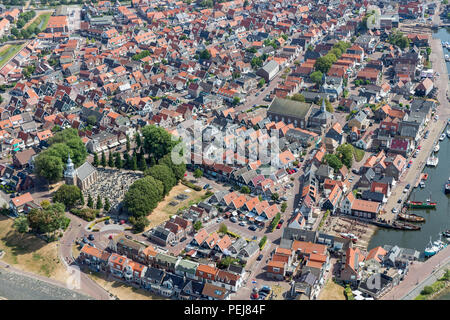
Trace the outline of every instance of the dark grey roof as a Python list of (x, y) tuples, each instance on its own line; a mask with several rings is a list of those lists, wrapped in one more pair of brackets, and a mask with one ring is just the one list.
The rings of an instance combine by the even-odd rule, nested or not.
[(276, 113), (277, 114), (296, 117), (301, 118), (305, 118), (312, 106), (312, 104), (286, 99), (275, 97), (270, 106), (269, 107), (268, 112)]
[(362, 199), (365, 200), (379, 202), (381, 203), (382, 202), (384, 198), (384, 194), (379, 192), (372, 192), (368, 190), (364, 190), (362, 194)]
[(165, 273), (164, 271), (153, 267), (148, 267), (144, 277), (152, 280), (158, 283), (161, 283), (162, 279), (163, 280)]
[(77, 167), (77, 175), (79, 179), (83, 181), (85, 179), (91, 175), (92, 173), (96, 171), (96, 168), (91, 165), (87, 160), (86, 162), (82, 164), (78, 169)]

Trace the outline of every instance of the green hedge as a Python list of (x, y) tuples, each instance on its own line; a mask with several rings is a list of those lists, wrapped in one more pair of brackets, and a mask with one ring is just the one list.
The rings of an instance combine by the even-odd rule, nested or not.
[(201, 187), (194, 184), (190, 182), (183, 178), (181, 181), (182, 184), (188, 186), (190, 188), (195, 190), (196, 191), (201, 191), (202, 189)]
[(262, 250), (267, 242), (267, 236), (265, 236), (260, 240), (259, 244), (260, 250)]
[(99, 212), (100, 211), (96, 209), (86, 208), (81, 209), (77, 208), (73, 208), (69, 211), (73, 214), (87, 221), (93, 221), (97, 216)]

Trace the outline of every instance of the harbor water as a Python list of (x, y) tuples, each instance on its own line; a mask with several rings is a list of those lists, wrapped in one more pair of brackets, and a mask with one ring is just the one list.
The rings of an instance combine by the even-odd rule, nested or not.
[[(433, 241), (437, 239), (440, 233), (450, 228), (450, 195), (444, 194), (444, 183), (446, 183), (450, 175), (450, 139), (446, 137), (444, 140), (439, 142), (440, 146), (440, 150), (436, 154), (439, 159), (438, 167), (425, 167), (423, 172), (428, 174), (428, 178), (425, 182), (425, 188), (417, 187), (412, 191), (409, 199), (413, 201), (421, 201), (425, 202), (431, 196), (432, 202), (437, 202), (436, 209), (409, 209), (409, 213), (414, 213), (425, 218), (427, 222), (418, 224), (423, 228), (418, 231), (406, 231), (386, 229), (378, 229), (369, 243), (369, 249), (387, 244), (392, 245), (397, 245), (401, 247), (415, 249), (422, 253), (429, 242), (431, 237)], [(411, 185), (415, 183), (410, 181)]]
[[(429, 242), (431, 237), (433, 241), (439, 238), (439, 234), (443, 231), (450, 229), (450, 195), (444, 194), (444, 185), (450, 177), (450, 139), (446, 137), (444, 140), (439, 142), (440, 146), (440, 150), (436, 154), (439, 159), (438, 167), (425, 167), (423, 172), (428, 174), (428, 178), (425, 182), (425, 188), (418, 187), (413, 190), (410, 196), (409, 200), (416, 201), (424, 201), (431, 196), (431, 200), (437, 203), (436, 209), (410, 209), (409, 211), (425, 218), (427, 222), (419, 224), (423, 227), (420, 231), (406, 231), (382, 229), (378, 229), (370, 240), (368, 247), (369, 250), (377, 246), (390, 245), (397, 245), (401, 247), (415, 249), (422, 253)], [(441, 28), (432, 36), (438, 38), (442, 41), (450, 43), (450, 29)], [(444, 54), (450, 54), (450, 50), (444, 49)], [(450, 62), (447, 62), (447, 68), (450, 73)], [(415, 185), (415, 181), (410, 181), (411, 185)]]

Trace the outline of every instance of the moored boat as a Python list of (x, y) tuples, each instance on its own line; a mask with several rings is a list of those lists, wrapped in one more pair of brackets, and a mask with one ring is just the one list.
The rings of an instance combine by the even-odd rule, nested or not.
[(440, 149), (440, 145), (438, 144), (436, 144), (433, 150), (434, 152), (438, 152)]
[(407, 206), (410, 208), (436, 208), (436, 204), (437, 205), (435, 202), (431, 202), (431, 200), (429, 201), (424, 202), (418, 201), (409, 201), (407, 202)]
[(445, 190), (445, 194), (450, 194), (450, 182), (449, 182), (445, 184), (444, 189)]
[(448, 230), (447, 230), (443, 232), (442, 231), (442, 236), (443, 236), (448, 239), (450, 238), (450, 229)]
[(425, 247), (424, 254), (426, 258), (427, 258), (435, 255), (443, 249), (447, 247), (447, 244), (442, 241), (440, 237), (440, 239), (433, 242), (432, 243), (431, 239), (430, 237), (430, 241), (426, 248)]
[(434, 167), (438, 165), (439, 159), (438, 157), (430, 156), (427, 160), (426, 164), (427, 166), (431, 166)]
[(401, 220), (411, 222), (425, 222), (425, 218), (424, 218), (420, 216), (415, 214), (399, 213), (398, 215), (398, 219)]
[(445, 135), (444, 133), (442, 134), (441, 134), (440, 138), (439, 136), (439, 141), (443, 141), (445, 139)]

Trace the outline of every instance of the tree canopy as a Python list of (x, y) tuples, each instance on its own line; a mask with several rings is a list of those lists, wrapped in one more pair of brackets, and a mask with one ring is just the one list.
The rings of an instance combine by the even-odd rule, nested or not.
[(164, 186), (164, 191), (163, 195), (167, 195), (174, 186), (176, 185), (177, 181), (175, 176), (171, 169), (168, 166), (164, 165), (156, 165), (144, 171), (145, 176), (150, 176), (157, 180), (161, 181)]
[(144, 139), (143, 145), (146, 153), (152, 156), (157, 162), (163, 157), (171, 152), (172, 149), (179, 141), (172, 140), (171, 135), (163, 128), (152, 125), (149, 125), (142, 128), (142, 132)]
[(38, 233), (53, 233), (58, 230), (66, 228), (71, 220), (64, 216), (65, 208), (64, 204), (58, 202), (53, 204), (49, 205), (42, 206), (42, 209), (33, 208), (28, 214), (28, 220), (30, 228), (34, 231)]
[(75, 185), (68, 185), (64, 184), (54, 193), (53, 198), (53, 202), (57, 202), (62, 203), (68, 208), (70, 208), (74, 206), (78, 203), (79, 203), (82, 197), (82, 195), (81, 191), (79, 187)]
[(155, 209), (158, 203), (162, 198), (164, 193), (164, 186), (162, 182), (153, 178), (152, 176), (147, 176), (134, 182), (130, 187), (124, 198), (124, 203), (129, 213), (136, 217), (145, 216), (152, 212), (153, 209)]

